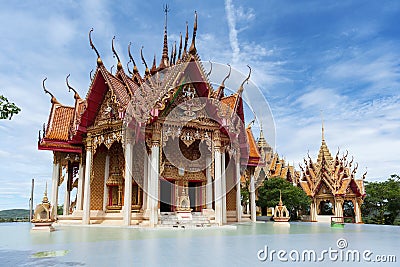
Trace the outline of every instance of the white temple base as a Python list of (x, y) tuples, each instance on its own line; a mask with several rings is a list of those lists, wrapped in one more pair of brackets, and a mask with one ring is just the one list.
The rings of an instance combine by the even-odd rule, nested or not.
[(31, 230), (32, 231), (51, 232), (56, 230), (55, 229), (52, 225), (52, 223), (34, 223), (34, 225)]

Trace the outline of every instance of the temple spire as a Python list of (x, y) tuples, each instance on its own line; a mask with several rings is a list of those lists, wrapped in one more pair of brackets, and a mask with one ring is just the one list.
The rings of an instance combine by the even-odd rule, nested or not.
[(196, 36), (197, 28), (197, 13), (195, 10), (195, 19), (193, 29), (193, 33), (191, 45), (189, 49), (189, 53), (192, 54), (196, 54), (195, 40)]
[(165, 5), (164, 8), (165, 16), (164, 35), (163, 49), (162, 56), (160, 64), (160, 68), (165, 68), (169, 66), (168, 49), (167, 29), (167, 22), (168, 12), (170, 11), (168, 5)]
[(188, 36), (188, 23), (186, 20), (186, 32), (185, 36), (184, 49), (184, 54), (183, 52), (184, 56), (187, 52)]
[(180, 40), (179, 47), (178, 60), (182, 59), (181, 58), (182, 50), (182, 33), (180, 33)]
[(324, 132), (324, 121), (323, 114), (323, 110), (321, 110), (321, 118), (322, 132), (321, 131), (322, 135), (322, 141), (325, 141)]

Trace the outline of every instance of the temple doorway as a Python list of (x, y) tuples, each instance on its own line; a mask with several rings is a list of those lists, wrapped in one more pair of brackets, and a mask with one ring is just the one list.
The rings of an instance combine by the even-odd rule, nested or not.
[(190, 182), (188, 183), (189, 189), (190, 207), (193, 211), (201, 211), (201, 189), (202, 183), (200, 182)]
[(173, 184), (169, 181), (164, 179), (160, 179), (160, 212), (169, 212), (173, 211), (172, 200)]
[(319, 215), (332, 215), (334, 214), (333, 209), (333, 204), (328, 200), (324, 201), (322, 201), (320, 202), (319, 211), (320, 211)]
[(352, 201), (350, 200), (345, 200), (343, 204), (343, 216), (346, 217), (350, 217), (354, 218), (355, 217), (354, 206)]

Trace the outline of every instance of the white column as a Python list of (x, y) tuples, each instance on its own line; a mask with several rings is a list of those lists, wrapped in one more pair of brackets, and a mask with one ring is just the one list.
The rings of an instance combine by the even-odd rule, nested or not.
[(157, 140), (153, 140), (151, 151), (151, 183), (150, 181), (151, 191), (150, 189), (151, 194), (150, 199), (151, 199), (150, 212), (150, 226), (153, 227), (158, 223), (158, 217), (159, 185), (159, 143)]
[[(69, 211), (70, 197), (70, 193), (68, 189), (68, 181), (70, 178), (70, 174), (69, 174), (71, 170), (68, 169), (68, 172), (66, 174), (66, 179), (64, 180), (65, 184), (64, 204), (63, 211), (63, 215), (69, 215)], [(68, 164), (68, 167), (72, 165)]]
[(252, 222), (256, 222), (256, 211), (255, 194), (255, 185), (254, 176), (255, 175), (251, 174), (250, 179), (250, 206), (251, 220)]
[(363, 200), (356, 199), (355, 202), (355, 223), (362, 223), (362, 219), (360, 203)]
[(106, 184), (107, 180), (109, 177), (109, 173), (110, 157), (108, 153), (106, 156), (105, 164), (104, 179), (103, 197), (103, 211), (106, 211), (107, 207), (108, 199), (108, 189)]
[(315, 199), (313, 200), (312, 201), (310, 211), (310, 218), (311, 216), (310, 220), (313, 222), (316, 222), (317, 220), (317, 203)]
[(151, 159), (152, 161), (152, 157), (151, 150), (147, 157), (147, 178), (146, 176), (147, 182), (147, 194), (146, 200), (147, 198), (147, 203), (146, 207), (145, 214), (149, 214), (149, 217), (151, 212), (150, 212), (152, 204), (151, 202), (152, 200), (151, 196), (152, 196), (153, 185), (152, 184), (152, 164)]
[(144, 155), (144, 165), (143, 182), (142, 187), (143, 193), (142, 198), (143, 196), (143, 200), (142, 209), (145, 211), (147, 209), (148, 187), (148, 156), (145, 150), (143, 157)]
[(241, 188), (240, 177), (241, 179), (240, 170), (240, 157), (238, 156), (236, 160), (236, 205), (237, 221), (240, 222), (242, 217), (242, 213), (241, 198)]
[(124, 225), (128, 226), (131, 224), (131, 220), (132, 214), (131, 215), (132, 203), (132, 144), (130, 140), (127, 140), (125, 147), (125, 180), (124, 201), (124, 206), (123, 210), (124, 214)]
[(206, 175), (207, 179), (206, 190), (206, 205), (207, 209), (212, 209), (212, 186), (211, 167), (211, 156), (209, 155), (207, 155), (206, 160)]
[(221, 157), (220, 148), (215, 146), (214, 151), (214, 171), (215, 201), (215, 220), (218, 225), (222, 225), (222, 199), (221, 192), (222, 194), (221, 182), (222, 178), (221, 177)]
[(85, 178), (84, 196), (83, 207), (83, 212), (82, 223), (87, 225), (90, 224), (90, 192), (91, 172), (92, 160), (91, 139), (89, 134), (88, 137), (86, 151), (86, 157)]
[(226, 201), (227, 197), (226, 198), (227, 193), (226, 188), (226, 174), (225, 153), (221, 153), (221, 176), (222, 202), (222, 223), (225, 224), (227, 223), (226, 205)]
[(84, 171), (85, 165), (81, 162), (79, 166), (79, 172), (77, 194), (77, 199), (76, 210), (82, 210), (83, 199), (83, 195), (84, 189), (83, 191), (84, 181)]
[(53, 164), (52, 183), (51, 201), (51, 205), (53, 205), (53, 213), (55, 218), (57, 217), (58, 197), (58, 182), (60, 174), (60, 163), (55, 154), (54, 157)]

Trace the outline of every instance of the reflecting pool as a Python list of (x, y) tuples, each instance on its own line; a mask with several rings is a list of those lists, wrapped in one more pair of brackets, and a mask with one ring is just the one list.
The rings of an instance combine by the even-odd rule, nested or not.
[(326, 266), (361, 266), (367, 264), (371, 266), (399, 266), (400, 256), (398, 250), (400, 242), (400, 227), (388, 226), (346, 224), (345, 229), (336, 229), (325, 223), (296, 223), (280, 224), (269, 222), (265, 223), (254, 223), (238, 224), (234, 227), (210, 229), (149, 229), (75, 226), (57, 227), (55, 231), (50, 233), (30, 232), (30, 223), (0, 223), (0, 266), (220, 266)]

